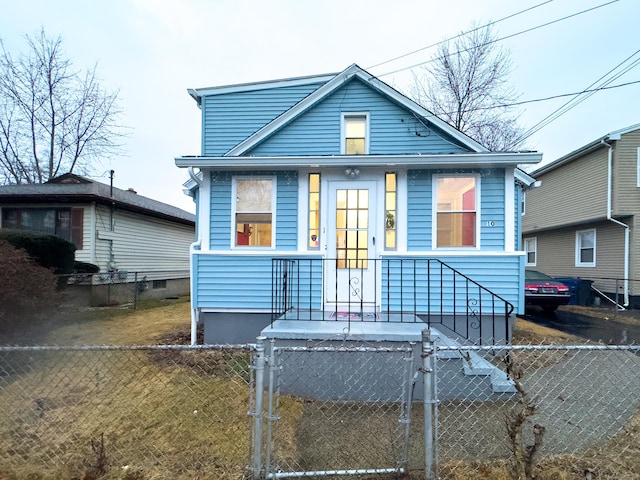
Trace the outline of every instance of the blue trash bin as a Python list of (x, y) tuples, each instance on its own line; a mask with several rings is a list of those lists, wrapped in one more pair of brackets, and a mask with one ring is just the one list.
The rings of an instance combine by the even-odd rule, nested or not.
[(569, 287), (570, 298), (569, 305), (578, 305), (578, 296), (579, 291), (580, 279), (573, 277), (554, 277), (555, 280), (560, 282), (564, 284)]

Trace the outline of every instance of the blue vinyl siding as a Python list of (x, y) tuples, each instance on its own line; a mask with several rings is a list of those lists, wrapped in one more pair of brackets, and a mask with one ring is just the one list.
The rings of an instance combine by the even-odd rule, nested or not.
[(369, 112), (370, 124), (370, 154), (430, 154), (463, 153), (468, 151), (447, 135), (433, 127), (427, 127), (412, 114), (355, 78), (276, 133), (251, 150), (250, 154), (256, 156), (301, 155), (340, 155), (341, 112)]
[(239, 143), (290, 108), (322, 85), (322, 83), (299, 86), (293, 86), (226, 94), (206, 96), (202, 98), (203, 138), (203, 155), (222, 155)]
[(272, 299), (271, 282), (271, 257), (244, 256), (196, 255), (199, 275), (196, 292), (198, 308), (227, 309), (244, 309), (249, 310), (258, 309), (270, 312)]
[(432, 243), (432, 172), (427, 170), (408, 170), (407, 193), (407, 249), (410, 251), (417, 251), (431, 249)]
[[(490, 312), (495, 308), (502, 308), (502, 302), (492, 303), (492, 296), (472, 283), (465, 281), (464, 277), (457, 275), (437, 262), (422, 258), (415, 261), (415, 270), (407, 264), (391, 263), (390, 280), (388, 284), (383, 284), (381, 297), (383, 310), (388, 308), (393, 311), (403, 311), (432, 312), (441, 310), (448, 313), (465, 312), (471, 307), (485, 313)], [(521, 257), (517, 255), (484, 257), (480, 256), (461, 256), (449, 257), (445, 255), (437, 258), (447, 265), (514, 305), (516, 313), (521, 302), (521, 286), (520, 271)], [(454, 291), (458, 294), (455, 306), (453, 301)], [(415, 295), (412, 285), (415, 280), (416, 286)], [(467, 295), (471, 303), (467, 305)]]
[(232, 211), (232, 180), (234, 176), (276, 176), (276, 186), (277, 190), (275, 211), (276, 231), (276, 250), (297, 250), (298, 222), (298, 176), (296, 171), (267, 171), (263, 172), (256, 171), (252, 172), (211, 172), (211, 203), (210, 222), (211, 226), (210, 243), (212, 250), (227, 250), (231, 248), (232, 242), (233, 221), (231, 217)]
[[(503, 308), (501, 302), (492, 303), (491, 296), (460, 276), (455, 276), (446, 267), (441, 269), (439, 263), (422, 258), (416, 260), (416, 270), (404, 265), (401, 269), (398, 262), (391, 262), (390, 281), (382, 283), (381, 300), (383, 310), (402, 311), (462, 313), (470, 306), (479, 312), (488, 313), (494, 308)], [(272, 304), (272, 260), (270, 256), (212, 255), (195, 254), (194, 259), (194, 269), (199, 275), (192, 302), (195, 308), (254, 310), (270, 311)], [(519, 313), (523, 300), (523, 281), (520, 275), (520, 269), (523, 264), (522, 255), (488, 257), (476, 256), (448, 257), (444, 256), (438, 258), (448, 265), (514, 305), (515, 311)], [(289, 278), (292, 285), (299, 285), (299, 289), (292, 292), (292, 304), (294, 308), (322, 309), (322, 273), (317, 263), (308, 262), (303, 259), (298, 259)], [(454, 278), (458, 302), (453, 304)], [(415, 280), (417, 287), (415, 293), (412, 286)], [(471, 304), (467, 304), (467, 290)], [(441, 294), (440, 285), (444, 287)]]
[[(210, 255), (195, 255), (194, 262), (199, 273), (199, 280), (195, 294), (197, 308), (254, 310), (271, 311), (272, 305), (272, 256)], [(322, 270), (317, 268), (311, 269), (311, 263), (300, 258), (292, 269), (291, 284), (300, 284), (300, 289), (292, 292), (294, 308), (310, 308), (310, 302), (315, 308), (322, 303)], [(296, 282), (299, 276), (300, 282)]]
[(481, 191), (480, 233), (481, 235), (480, 245), (483, 251), (491, 251), (504, 250), (505, 244), (505, 191), (504, 170), (488, 170), (483, 172), (481, 179)]

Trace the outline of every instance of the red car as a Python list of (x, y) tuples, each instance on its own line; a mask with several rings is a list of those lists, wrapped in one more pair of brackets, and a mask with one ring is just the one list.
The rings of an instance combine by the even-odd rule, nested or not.
[(533, 270), (525, 270), (525, 301), (526, 305), (535, 305), (539, 306), (546, 312), (552, 312), (556, 310), (558, 306), (568, 304), (571, 297), (569, 287), (566, 285), (541, 272)]

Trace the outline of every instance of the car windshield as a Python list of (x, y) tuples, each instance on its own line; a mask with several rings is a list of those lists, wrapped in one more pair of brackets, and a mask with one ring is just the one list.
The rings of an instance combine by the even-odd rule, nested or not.
[(530, 270), (526, 270), (525, 272), (525, 276), (526, 280), (553, 280), (553, 278), (541, 272), (537, 271)]

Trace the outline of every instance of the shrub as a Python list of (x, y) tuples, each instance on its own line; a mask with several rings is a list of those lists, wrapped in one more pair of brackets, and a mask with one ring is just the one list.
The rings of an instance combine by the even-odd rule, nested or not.
[(24, 249), (35, 262), (43, 267), (53, 269), (55, 274), (70, 274), (73, 270), (75, 251), (75, 245), (59, 237), (40, 233), (27, 231), (6, 229), (0, 229), (0, 241), (4, 240), (18, 249)]
[(22, 249), (18, 249), (4, 241), (0, 241), (0, 328), (4, 329), (14, 326), (26, 316), (46, 311), (54, 306), (58, 296), (57, 287), (57, 277), (52, 271), (39, 265)]

